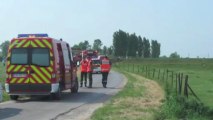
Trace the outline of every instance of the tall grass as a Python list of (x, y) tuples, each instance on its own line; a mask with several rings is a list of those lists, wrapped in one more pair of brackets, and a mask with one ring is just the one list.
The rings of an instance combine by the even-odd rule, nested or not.
[[(162, 85), (167, 93), (167, 96), (165, 102), (162, 106), (160, 111), (156, 114), (156, 119), (161, 119), (159, 120), (168, 119), (181, 119), (204, 120), (213, 119), (212, 108), (213, 110), (213, 102), (212, 104), (213, 96), (213, 73), (213, 59), (130, 59), (132, 60), (127, 60), (120, 63), (117, 67), (121, 68), (119, 69), (124, 69), (130, 72), (131, 72), (152, 78), (153, 79), (157, 79), (149, 76), (153, 76), (151, 75), (147, 75), (138, 71), (137, 68), (140, 68), (146, 66), (149, 68), (155, 68), (163, 70), (167, 70), (168, 69), (177, 73), (179, 72), (183, 72), (185, 74), (189, 75), (189, 84), (193, 89), (197, 95), (201, 100), (202, 104), (196, 101), (193, 96), (188, 99), (178, 96), (173, 92), (175, 91), (171, 91), (170, 87), (164, 84), (162, 84)], [(163, 82), (158, 80), (159, 83)]]

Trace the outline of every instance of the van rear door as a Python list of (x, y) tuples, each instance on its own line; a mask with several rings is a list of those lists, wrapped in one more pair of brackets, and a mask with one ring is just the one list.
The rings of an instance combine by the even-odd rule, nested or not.
[(10, 93), (14, 93), (25, 94), (29, 93), (32, 94), (38, 94), (49, 93), (51, 89), (51, 77), (53, 70), (53, 59), (53, 53), (52, 48), (51, 39), (36, 39), (29, 38), (27, 39), (21, 39), (13, 40), (11, 43), (9, 50), (9, 54), (8, 56), (10, 59), (8, 63), (7, 69), (7, 73), (10, 77), (6, 80), (10, 85), (9, 89)]
[(28, 71), (29, 67), (28, 56), (28, 48), (21, 47), (21, 48), (14, 46), (15, 47), (11, 47), (13, 45), (13, 41), (11, 46), (10, 44), (9, 54), (8, 52), (9, 55), (8, 55), (10, 59), (8, 62), (7, 67), (7, 72), (8, 76), (7, 81), (10, 85), (9, 89), (11, 90), (8, 90), (12, 93), (16, 92), (16, 93), (21, 91), (29, 89), (29, 86), (25, 85), (29, 83), (29, 76)]
[(30, 42), (31, 40), (30, 44), (31, 44), (29, 61), (30, 61), (29, 73), (30, 81), (29, 80), (30, 91), (36, 93), (50, 93), (51, 89), (51, 80), (53, 72), (53, 51), (51, 39), (31, 39)]

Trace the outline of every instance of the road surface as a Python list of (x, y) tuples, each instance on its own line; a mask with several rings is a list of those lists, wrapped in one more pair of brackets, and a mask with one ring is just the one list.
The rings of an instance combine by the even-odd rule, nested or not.
[(45, 97), (39, 98), (22, 98), (22, 100), (14, 101), (10, 101), (2, 103), (0, 103), (0, 120), (76, 120), (81, 120), (88, 119), (94, 110), (101, 106), (102, 106), (103, 103), (114, 95), (120, 90), (122, 89), (126, 82), (126, 81), (122, 75), (116, 72), (112, 71), (111, 71), (108, 77), (108, 81), (107, 88), (103, 88), (102, 86), (101, 79), (101, 74), (94, 74), (93, 77), (93, 88), (84, 88), (86, 87), (79, 88), (79, 93), (75, 94), (71, 94), (68, 90), (63, 92), (62, 98), (63, 99), (59, 101), (47, 99), (43, 98)]

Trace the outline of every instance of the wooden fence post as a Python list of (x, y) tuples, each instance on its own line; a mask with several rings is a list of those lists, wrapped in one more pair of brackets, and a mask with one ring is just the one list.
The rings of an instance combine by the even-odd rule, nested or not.
[(182, 91), (182, 80), (183, 76), (182, 78), (183, 74), (183, 73), (180, 74), (179, 72), (179, 95), (181, 95)]
[(153, 69), (153, 79), (155, 76), (155, 69)]
[(188, 99), (188, 75), (186, 75), (185, 78), (185, 83), (184, 90), (184, 94)]
[(176, 94), (178, 93), (178, 89), (177, 91), (178, 87), (177, 88), (178, 84), (178, 74), (176, 72), (176, 87), (175, 85)]
[(167, 68), (166, 73), (166, 83), (168, 80), (169, 70)]
[(189, 89), (194, 96), (198, 101), (201, 101), (199, 98), (192, 89), (189, 85), (190, 84), (187, 84)]
[(160, 70), (159, 68), (158, 75), (158, 81), (160, 77)]

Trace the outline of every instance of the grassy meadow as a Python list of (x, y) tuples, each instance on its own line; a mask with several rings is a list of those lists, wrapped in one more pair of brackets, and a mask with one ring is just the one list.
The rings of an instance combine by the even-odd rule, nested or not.
[[(176, 72), (174, 73), (178, 73), (180, 72), (184, 74), (189, 76), (189, 85), (204, 104), (204, 105), (209, 107), (213, 109), (213, 101), (212, 103), (213, 97), (213, 59), (133, 59), (135, 60), (130, 60), (124, 61), (120, 63), (122, 67), (126, 67), (125, 69), (127, 69), (127, 66), (129, 63), (129, 71), (133, 70), (132, 69), (132, 65), (133, 63), (136, 70), (137, 68), (137, 66), (147, 66), (150, 68), (156, 68), (156, 70), (161, 69), (161, 73), (162, 71), (167, 69)], [(139, 71), (135, 70), (134, 72), (136, 73)]]

